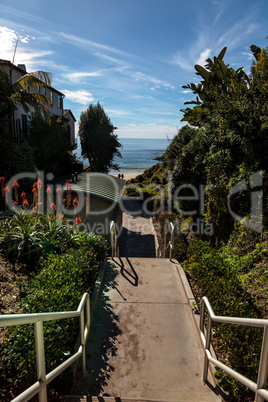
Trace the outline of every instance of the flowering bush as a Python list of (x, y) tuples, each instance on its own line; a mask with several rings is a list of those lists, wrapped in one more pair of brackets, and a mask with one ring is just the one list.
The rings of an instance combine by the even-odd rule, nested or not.
[[(84, 292), (91, 292), (95, 282), (100, 266), (107, 254), (107, 242), (100, 236), (85, 232), (76, 234), (71, 231), (65, 234), (68, 241), (60, 241), (61, 235), (58, 239), (61, 253), (50, 252), (45, 254), (40, 260), (40, 267), (37, 273), (33, 273), (29, 282), (21, 289), (23, 296), (21, 303), (22, 313), (29, 313), (76, 310)], [(0, 376), (5, 382), (4, 386), (11, 383), (15, 384), (23, 381), (23, 386), (31, 385), (36, 375), (35, 360), (34, 331), (32, 326), (26, 326), (11, 327), (6, 333), (3, 341), (0, 346)], [(46, 355), (46, 365), (48, 372), (64, 361), (73, 351), (78, 332), (79, 323), (78, 319), (70, 319), (44, 323), (44, 332)], [(55, 232), (55, 220), (46, 222), (52, 232)]]

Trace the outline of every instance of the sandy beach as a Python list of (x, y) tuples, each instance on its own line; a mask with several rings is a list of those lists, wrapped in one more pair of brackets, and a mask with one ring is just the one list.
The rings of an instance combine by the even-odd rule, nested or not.
[[(113, 171), (109, 172), (110, 175), (118, 177), (119, 173), (121, 176), (123, 173), (124, 177), (124, 180), (129, 180), (136, 177), (144, 172), (144, 169), (136, 170), (133, 169), (133, 172), (130, 168), (129, 170), (122, 170), (118, 172), (119, 171)], [(83, 165), (83, 169), (85, 169), (90, 165)]]
[[(143, 173), (141, 172), (135, 172), (131, 173), (125, 172), (127, 173), (121, 172), (120, 171), (121, 176), (123, 174), (124, 176), (124, 180), (129, 180), (136, 177), (138, 175)], [(119, 173), (109, 173), (113, 176), (119, 177), (118, 176)]]

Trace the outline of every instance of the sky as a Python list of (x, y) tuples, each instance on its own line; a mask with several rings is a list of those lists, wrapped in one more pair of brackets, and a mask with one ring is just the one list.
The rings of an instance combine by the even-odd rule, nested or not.
[(18, 38), (14, 64), (25, 64), (28, 72), (37, 70), (41, 70), (52, 73), (52, 86), (65, 94), (64, 109), (71, 109), (76, 119), (76, 134), (78, 131), (80, 114), (91, 104), (100, 103), (114, 126), (118, 128), (116, 132), (119, 138), (172, 138), (185, 123), (181, 121), (183, 114), (184, 102), (196, 98), (193, 94), (181, 87), (192, 82), (196, 83), (200, 81), (194, 70), (194, 64), (205, 65), (207, 58), (217, 56), (223, 47), (228, 46), (224, 61), (235, 69), (242, 67), (249, 73), (252, 62), (250, 47), (253, 43), (262, 48), (268, 46), (268, 0), (94, 0), (23, 0), (0, 0), (0, 58), (13, 61), (15, 46)]

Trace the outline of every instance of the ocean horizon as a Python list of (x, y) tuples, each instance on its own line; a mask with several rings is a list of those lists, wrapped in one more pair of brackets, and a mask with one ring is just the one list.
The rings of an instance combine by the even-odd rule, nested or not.
[[(121, 173), (142, 173), (146, 169), (147, 169), (160, 162), (155, 159), (161, 157), (164, 153), (170, 142), (167, 138), (117, 138), (122, 145), (122, 147), (118, 150), (122, 153), (122, 158), (115, 157), (114, 162), (118, 164)], [(74, 152), (81, 161), (82, 159), (84, 164), (88, 164), (88, 160), (81, 157), (81, 145), (78, 137), (78, 147)], [(118, 172), (116, 171), (112, 171), (109, 173)]]

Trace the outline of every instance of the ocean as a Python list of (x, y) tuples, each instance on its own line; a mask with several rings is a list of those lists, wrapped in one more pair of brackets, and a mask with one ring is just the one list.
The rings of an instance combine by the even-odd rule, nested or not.
[[(161, 157), (170, 143), (167, 138), (162, 139), (148, 138), (119, 138), (119, 141), (123, 146), (119, 149), (122, 155), (122, 159), (115, 156), (114, 162), (118, 164), (120, 168), (120, 173), (132, 173), (137, 172), (142, 173), (145, 169), (150, 167), (160, 162), (154, 158)], [(77, 157), (81, 158), (81, 148), (79, 138), (78, 140), (78, 148), (74, 151), (77, 155)], [(88, 161), (84, 159), (84, 164), (88, 164)]]

